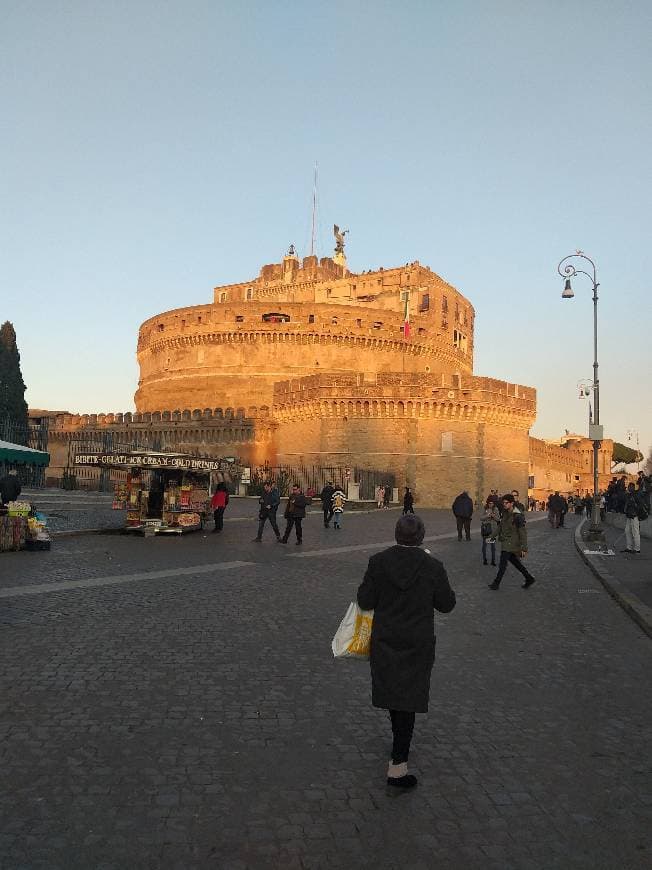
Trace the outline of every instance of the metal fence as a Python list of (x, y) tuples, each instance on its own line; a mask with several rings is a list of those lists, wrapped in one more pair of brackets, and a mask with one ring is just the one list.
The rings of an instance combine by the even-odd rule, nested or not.
[(346, 490), (347, 481), (351, 479), (360, 483), (360, 498), (364, 500), (374, 500), (377, 485), (385, 485), (393, 488), (395, 484), (395, 475), (389, 472), (356, 468), (352, 470), (347, 466), (300, 465), (265, 465), (252, 468), (251, 481), (247, 488), (248, 495), (260, 495), (265, 480), (273, 480), (281, 496), (288, 496), (293, 483), (298, 483), (305, 494), (318, 495), (327, 482)]

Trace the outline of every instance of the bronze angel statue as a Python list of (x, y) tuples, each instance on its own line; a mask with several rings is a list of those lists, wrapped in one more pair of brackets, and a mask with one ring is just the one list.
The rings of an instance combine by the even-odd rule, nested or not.
[(340, 231), (339, 226), (334, 224), (333, 230), (336, 242), (335, 247), (335, 254), (344, 254), (344, 250), (345, 236), (349, 231), (345, 230)]

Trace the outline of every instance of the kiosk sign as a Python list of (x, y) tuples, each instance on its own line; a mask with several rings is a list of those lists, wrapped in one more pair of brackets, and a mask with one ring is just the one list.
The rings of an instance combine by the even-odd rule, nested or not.
[(128, 467), (132, 466), (153, 469), (176, 469), (194, 471), (216, 471), (221, 469), (222, 460), (170, 454), (126, 453), (94, 453), (90, 454), (78, 454), (74, 456), (73, 462), (74, 466), (94, 466), (101, 467), (124, 466)]

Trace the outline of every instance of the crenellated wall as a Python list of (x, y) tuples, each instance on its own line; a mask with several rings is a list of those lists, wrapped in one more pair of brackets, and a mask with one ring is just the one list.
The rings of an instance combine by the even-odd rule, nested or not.
[(347, 465), (392, 472), (400, 486), (411, 486), (420, 505), (447, 508), (460, 491), (467, 490), (477, 502), (483, 500), (489, 489), (528, 491), (529, 429), (536, 416), (536, 392), (531, 388), (483, 377), (442, 375), (438, 376), (390, 373), (367, 379), (362, 375), (322, 375), (276, 385), (272, 415), (278, 423), (276, 438), (278, 461), (290, 464)]
[(49, 440), (50, 463), (49, 476), (59, 478), (69, 462), (71, 442), (88, 445), (88, 449), (103, 450), (149, 449), (217, 457), (236, 455), (244, 464), (257, 465), (275, 459), (274, 439), (276, 426), (267, 406), (246, 408), (223, 408), (159, 410), (143, 413), (57, 414), (50, 417)]
[[(593, 442), (584, 436), (568, 435), (556, 442), (534, 438), (530, 438), (530, 467), (529, 474), (531, 482), (530, 494), (537, 499), (545, 499), (551, 492), (558, 491), (564, 495), (583, 495), (593, 491)], [(611, 470), (611, 463), (613, 452), (613, 439), (604, 439), (601, 444), (598, 456), (598, 481), (600, 489), (605, 489), (612, 477)]]

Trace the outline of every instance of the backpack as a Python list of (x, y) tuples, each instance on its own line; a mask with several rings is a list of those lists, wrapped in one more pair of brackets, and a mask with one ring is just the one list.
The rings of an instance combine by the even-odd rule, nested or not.
[(649, 510), (646, 503), (642, 498), (638, 498), (636, 508), (637, 506), (637, 513), (639, 521), (643, 521), (649, 518)]
[(483, 520), (480, 527), (481, 537), (488, 538), (493, 536), (492, 528), (492, 524), (490, 520)]

